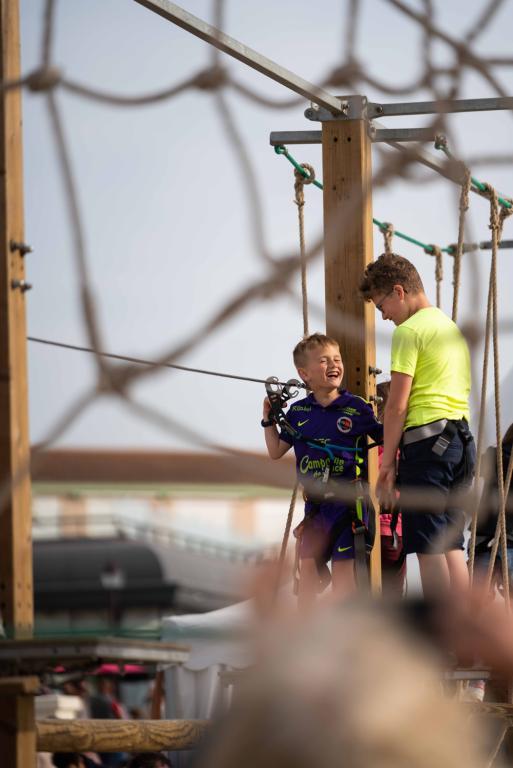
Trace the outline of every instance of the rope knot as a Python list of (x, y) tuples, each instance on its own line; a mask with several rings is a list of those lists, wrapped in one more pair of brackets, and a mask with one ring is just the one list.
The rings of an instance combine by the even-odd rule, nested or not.
[(303, 163), (299, 166), (304, 170), (307, 175), (305, 175), (297, 168), (294, 169), (295, 185), (294, 183), (295, 197), (295, 202), (298, 207), (303, 207), (305, 202), (304, 197), (304, 185), (312, 184), (315, 180), (315, 169), (309, 163)]
[(384, 239), (384, 244), (385, 254), (389, 255), (393, 253), (392, 244), (394, 233), (394, 227), (392, 223), (384, 222), (379, 228), (383, 235)]
[(500, 227), (499, 232), (502, 234), (503, 227), (506, 219), (513, 214), (513, 201), (509, 198), (503, 198), (506, 202), (510, 203), (510, 208), (505, 205), (501, 205), (499, 216), (499, 225)]
[(429, 244), (424, 249), (425, 253), (434, 257), (436, 261), (435, 266), (436, 294), (436, 304), (439, 308), (441, 304), (441, 283), (443, 279), (443, 270), (442, 251), (440, 247), (434, 244)]
[(62, 79), (62, 74), (61, 70), (55, 67), (49, 67), (36, 70), (29, 75), (26, 79), (26, 83), (29, 89), (33, 92), (39, 92), (51, 90), (61, 83)]
[(436, 134), (435, 137), (434, 145), (435, 149), (446, 150), (448, 150), (448, 142), (447, 137), (443, 134)]
[(215, 90), (225, 85), (228, 79), (227, 71), (223, 67), (217, 66), (213, 66), (197, 74), (194, 80), (194, 86), (201, 90)]
[(361, 72), (362, 72), (360, 64), (354, 59), (353, 59), (342, 65), (334, 68), (328, 77), (327, 84), (333, 86), (350, 85), (357, 80), (361, 79)]

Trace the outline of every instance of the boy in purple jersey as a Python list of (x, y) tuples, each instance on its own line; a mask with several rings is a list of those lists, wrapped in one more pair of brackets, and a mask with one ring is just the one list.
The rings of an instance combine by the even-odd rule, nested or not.
[[(352, 529), (354, 504), (350, 501), (353, 488), (350, 482), (366, 475), (366, 458), (367, 434), (376, 439), (382, 439), (382, 426), (376, 419), (370, 405), (362, 398), (340, 389), (344, 372), (339, 346), (335, 340), (322, 334), (313, 334), (300, 342), (293, 351), (294, 362), (299, 375), (311, 391), (309, 395), (291, 406), (287, 418), (294, 435), (279, 431), (271, 417), (271, 407), (268, 399), (264, 399), (263, 420), (267, 450), (271, 459), (279, 459), (293, 446), (296, 456), (297, 475), (305, 490), (305, 524), (300, 546), (301, 569), (299, 587), (299, 601), (301, 606), (310, 605), (318, 591), (319, 581), (317, 566), (319, 560), (332, 561), (332, 577), (333, 589), (339, 598), (353, 593), (356, 587), (354, 568), (354, 537)], [(341, 499), (333, 491), (338, 480)]]

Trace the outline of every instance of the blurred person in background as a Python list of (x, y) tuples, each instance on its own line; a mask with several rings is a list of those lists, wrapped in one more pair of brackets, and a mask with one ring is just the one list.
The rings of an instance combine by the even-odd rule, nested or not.
[[(383, 595), (393, 597), (401, 597), (405, 592), (407, 569), (406, 554), (404, 550), (402, 538), (402, 524), (401, 515), (397, 507), (393, 512), (382, 508), (380, 514), (380, 532), (382, 583)], [(379, 421), (383, 424), (384, 412), (390, 390), (390, 380), (377, 384), (377, 396), (382, 399), (377, 401), (377, 412)], [(380, 466), (383, 453), (383, 446), (378, 446), (379, 461)]]
[[(495, 539), (499, 510), (498, 479), (497, 468), (497, 450), (495, 446), (490, 446), (485, 452), (482, 462), (484, 483), (478, 515), (474, 566), (477, 577), (485, 578), (490, 560), (491, 550)], [(507, 556), (509, 579), (509, 583), (513, 585), (513, 487), (510, 486), (506, 507)], [(502, 442), (502, 452), (503, 476), (505, 481), (513, 444), (513, 424), (511, 424), (504, 435)], [(503, 590), (502, 567), (502, 551), (499, 545), (493, 575), (492, 586), (497, 588), (501, 594)]]
[(172, 768), (172, 765), (168, 758), (161, 752), (147, 752), (134, 755), (125, 768)]

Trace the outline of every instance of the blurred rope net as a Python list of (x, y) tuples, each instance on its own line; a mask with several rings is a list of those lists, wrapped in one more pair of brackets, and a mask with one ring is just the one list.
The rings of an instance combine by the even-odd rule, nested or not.
[[(58, 440), (100, 397), (114, 397), (122, 401), (132, 414), (200, 448), (212, 449), (224, 453), (236, 474), (239, 460), (239, 451), (220, 443), (214, 443), (179, 418), (169, 416), (137, 400), (133, 393), (134, 385), (163, 366), (176, 366), (198, 347), (208, 335), (218, 330), (259, 302), (268, 304), (285, 295), (297, 301), (296, 288), (302, 261), (296, 248), (275, 254), (266, 240), (260, 180), (226, 94), (231, 92), (266, 110), (284, 110), (304, 105), (306, 99), (294, 95), (278, 99), (270, 98), (240, 81), (215, 47), (209, 46), (209, 65), (160, 91), (128, 96), (99, 90), (71, 79), (54, 62), (54, 45), (58, 13), (56, 0), (46, 0), (42, 19), (40, 65), (16, 81), (5, 81), (0, 85), (4, 91), (22, 88), (40, 95), (46, 102), (61, 180), (66, 193), (67, 213), (73, 237), (72, 259), (80, 284), (80, 307), (87, 338), (87, 351), (95, 357), (95, 384), (82, 393), (57, 419), (45, 437), (33, 450), (32, 469), (37, 470), (38, 456)], [(65, 131), (58, 96), (59, 92), (71, 93), (83, 99), (122, 108), (140, 108), (153, 103), (172, 100), (187, 92), (211, 94), (235, 163), (244, 170), (242, 187), (249, 215), (251, 240), (261, 260), (262, 277), (230, 296), (182, 341), (170, 343), (167, 349), (148, 366), (129, 361), (112, 362), (105, 354), (104, 334), (92, 285), (89, 262), (84, 241), (84, 225), (80, 210), (77, 180), (70, 157), (70, 143)], [(400, 0), (384, 0), (395, 19), (398, 14), (410, 19), (413, 31), (422, 35), (419, 50), (420, 74), (410, 82), (400, 85), (383, 81), (372, 73), (357, 51), (362, 5), (358, 0), (347, 0), (341, 40), (341, 56), (329, 68), (319, 85), (354, 92), (367, 85), (387, 96), (406, 96), (427, 91), (433, 100), (441, 103), (461, 97), (464, 77), (469, 74), (495, 96), (504, 97), (508, 95), (500, 76), (501, 70), (513, 69), (513, 57), (483, 56), (476, 51), (476, 44), (505, 4), (505, 0), (491, 0), (482, 4), (462, 37), (457, 38), (438, 25), (434, 0), (422, 0), (419, 12)], [(390, 154), (378, 148), (382, 163), (373, 178), (373, 189), (383, 188), (397, 178), (414, 183), (419, 151), (416, 146), (407, 146), (403, 151)], [(490, 153), (487, 142), (483, 142), (486, 153), (466, 160), (474, 166), (513, 163), (513, 156)], [(451, 146), (457, 148), (457, 141), (445, 114), (441, 112), (433, 116), (429, 128), (448, 137)], [(309, 265), (321, 256), (324, 236), (319, 232), (304, 252), (303, 265)], [(360, 332), (352, 318), (339, 311), (336, 319), (339, 333), (346, 337)], [(213, 25), (223, 31), (226, 0), (212, 0)], [(484, 319), (480, 327), (474, 325), (466, 334), (472, 351), (477, 349), (485, 336)], [(463, 180), (464, 173), (460, 162), (448, 156), (444, 162), (448, 175)], [(470, 252), (468, 265), (476, 297), (480, 290), (474, 252)], [(436, 62), (439, 46), (444, 47), (452, 63), (441, 66)], [(354, 211), (349, 208), (339, 225), (341, 234)], [(390, 231), (387, 223), (375, 220), (384, 234)], [(265, 484), (265, 471), (256, 480)], [(454, 247), (443, 249), (452, 256)], [(298, 311), (298, 337), (301, 329)]]

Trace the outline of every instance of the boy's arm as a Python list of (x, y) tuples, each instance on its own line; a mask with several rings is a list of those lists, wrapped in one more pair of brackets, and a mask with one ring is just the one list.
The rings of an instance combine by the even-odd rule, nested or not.
[[(270, 458), (275, 460), (280, 459), (291, 447), (292, 445), (282, 440), (275, 424), (273, 424), (264, 428), (264, 433), (267, 450)], [(265, 397), (263, 407), (263, 420), (268, 422), (270, 415), (270, 401)]]
[(395, 492), (396, 470), (396, 460), (397, 452), (403, 432), (404, 423), (406, 418), (413, 377), (407, 374), (392, 371), (391, 378), (390, 392), (384, 414), (384, 448), (381, 466), (376, 487), (376, 492), (381, 505), (393, 508), (396, 498)]

